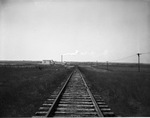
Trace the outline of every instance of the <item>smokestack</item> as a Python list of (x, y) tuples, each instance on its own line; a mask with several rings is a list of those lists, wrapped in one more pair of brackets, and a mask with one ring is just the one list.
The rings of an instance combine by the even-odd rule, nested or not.
[(63, 62), (63, 55), (61, 55), (61, 62)]

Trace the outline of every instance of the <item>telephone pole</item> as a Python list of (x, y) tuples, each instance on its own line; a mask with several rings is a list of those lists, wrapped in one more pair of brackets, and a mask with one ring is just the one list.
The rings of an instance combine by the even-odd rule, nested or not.
[(140, 55), (142, 54), (138, 53), (137, 52), (138, 60), (138, 70), (140, 73)]
[(63, 55), (61, 55), (61, 62), (63, 62)]
[(108, 60), (107, 62), (107, 71), (108, 69)]

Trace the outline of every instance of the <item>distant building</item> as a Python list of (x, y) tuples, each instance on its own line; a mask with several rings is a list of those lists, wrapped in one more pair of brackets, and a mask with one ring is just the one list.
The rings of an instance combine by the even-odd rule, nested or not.
[(51, 65), (56, 63), (52, 60), (44, 60), (43, 59), (42, 64), (48, 64)]
[(61, 65), (65, 65), (65, 62), (55, 61), (55, 64)]

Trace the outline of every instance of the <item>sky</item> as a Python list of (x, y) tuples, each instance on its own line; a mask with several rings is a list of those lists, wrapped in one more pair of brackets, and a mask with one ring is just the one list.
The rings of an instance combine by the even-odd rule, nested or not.
[(51, 60), (60, 61), (63, 54), (63, 61), (93, 61), (104, 62), (108, 61), (125, 62), (137, 62), (137, 53), (148, 53), (140, 56), (142, 63), (150, 63), (150, 53), (146, 52), (150, 52), (150, 0), (0, 0), (0, 60), (43, 60), (47, 59)]

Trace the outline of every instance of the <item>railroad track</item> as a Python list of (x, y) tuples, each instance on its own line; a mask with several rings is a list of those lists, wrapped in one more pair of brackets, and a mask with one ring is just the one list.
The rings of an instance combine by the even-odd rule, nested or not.
[(56, 91), (51, 95), (49, 99), (47, 99), (35, 114), (36, 115), (32, 117), (110, 117), (116, 116), (114, 114), (108, 106), (102, 99), (99, 95), (92, 95), (92, 94), (87, 85), (80, 71), (76, 68), (71, 74), (68, 78), (63, 87), (58, 87)]

